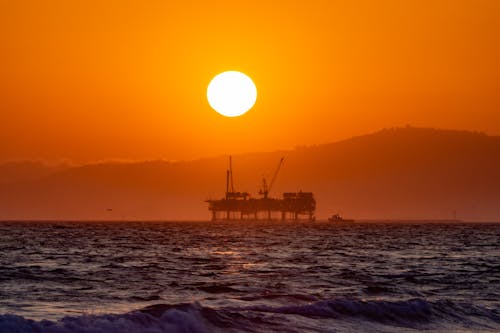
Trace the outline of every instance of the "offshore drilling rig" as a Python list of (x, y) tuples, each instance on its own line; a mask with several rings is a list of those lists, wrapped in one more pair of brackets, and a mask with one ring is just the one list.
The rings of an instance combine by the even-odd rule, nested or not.
[(248, 192), (236, 192), (234, 186), (232, 164), (232, 159), (230, 155), (229, 160), (229, 167), (226, 173), (226, 192), (224, 198), (216, 200), (206, 200), (212, 215), (212, 221), (223, 220), (267, 220), (280, 219), (284, 221), (288, 220), (297, 220), (305, 218), (310, 221), (315, 221), (315, 215), (316, 202), (312, 192), (284, 192), (281, 199), (268, 197), (276, 180), (285, 158), (281, 158), (272, 178), (269, 183), (263, 176), (262, 186), (259, 192), (260, 198), (252, 198)]

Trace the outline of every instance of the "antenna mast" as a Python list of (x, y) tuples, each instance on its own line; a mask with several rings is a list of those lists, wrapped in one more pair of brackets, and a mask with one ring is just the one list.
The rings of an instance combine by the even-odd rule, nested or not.
[(231, 192), (235, 193), (234, 186), (233, 176), (232, 163), (232, 157), (230, 154), (229, 159), (229, 168), (230, 182)]

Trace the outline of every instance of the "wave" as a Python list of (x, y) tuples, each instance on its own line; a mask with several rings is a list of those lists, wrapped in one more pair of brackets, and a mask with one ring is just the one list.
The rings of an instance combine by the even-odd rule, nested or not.
[[(459, 329), (467, 331), (500, 331), (500, 313), (498, 309), (491, 309), (467, 303), (455, 303), (447, 300), (432, 302), (421, 299), (415, 299), (404, 301), (366, 301), (351, 299), (334, 299), (298, 305), (278, 306), (256, 305), (252, 306), (212, 308), (195, 303), (175, 304), (158, 304), (124, 314), (112, 314), (69, 316), (56, 321), (43, 320), (37, 321), (11, 314), (0, 315), (0, 333), (116, 333), (120, 332), (139, 333), (188, 332), (197, 333), (229, 330), (235, 332), (256, 332), (277, 331), (300, 332), (305, 330), (314, 331), (330, 331), (341, 332), (342, 322), (354, 323), (354, 328), (363, 332), (363, 325), (369, 324), (373, 331), (374, 324), (386, 329), (392, 327), (398, 332), (397, 328), (453, 330)], [(319, 320), (322, 324), (316, 325)]]
[(421, 299), (414, 299), (406, 301), (368, 301), (344, 299), (321, 301), (306, 305), (276, 307), (262, 306), (246, 307), (255, 311), (260, 311), (304, 316), (314, 318), (332, 318), (336, 319), (355, 318), (381, 323), (412, 328), (417, 328), (424, 324), (431, 324), (460, 323), (465, 327), (478, 327), (496, 329), (500, 328), (500, 312), (496, 309), (490, 309), (466, 303), (454, 303), (446, 300), (431, 302)]

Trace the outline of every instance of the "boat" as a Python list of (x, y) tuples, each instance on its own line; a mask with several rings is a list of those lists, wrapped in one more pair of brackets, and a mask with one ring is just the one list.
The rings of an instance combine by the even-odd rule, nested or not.
[(353, 223), (354, 221), (354, 219), (347, 219), (343, 218), (340, 214), (335, 214), (328, 218), (329, 223), (330, 222), (341, 223)]

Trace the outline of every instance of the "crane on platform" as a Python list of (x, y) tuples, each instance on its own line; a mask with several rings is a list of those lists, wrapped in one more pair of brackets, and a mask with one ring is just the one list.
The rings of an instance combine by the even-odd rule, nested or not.
[(263, 196), (263, 198), (267, 199), (268, 195), (272, 188), (275, 182), (279, 172), (284, 162), (284, 158), (283, 156), (280, 160), (271, 180), (268, 185), (266, 178), (264, 177), (263, 176), (262, 184), (262, 188), (259, 192), (259, 194)]

